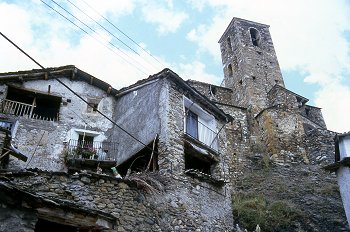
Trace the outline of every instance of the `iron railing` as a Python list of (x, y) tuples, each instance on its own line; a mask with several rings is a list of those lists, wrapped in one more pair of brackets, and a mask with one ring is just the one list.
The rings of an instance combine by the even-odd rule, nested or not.
[(73, 158), (80, 159), (85, 159), (106, 160), (115, 160), (116, 155), (117, 151), (118, 143), (114, 142), (95, 142), (76, 140), (69, 140), (68, 144), (67, 145), (68, 156)]

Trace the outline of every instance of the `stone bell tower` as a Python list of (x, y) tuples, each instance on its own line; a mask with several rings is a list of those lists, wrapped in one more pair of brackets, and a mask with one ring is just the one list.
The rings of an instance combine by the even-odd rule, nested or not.
[(276, 83), (284, 87), (284, 83), (274, 48), (269, 30), (270, 26), (254, 22), (237, 18), (233, 18), (225, 31), (219, 40), (221, 52), (224, 74), (224, 83), (225, 87), (233, 89), (233, 102), (240, 106), (251, 108), (253, 113), (257, 113), (268, 106), (267, 94)]

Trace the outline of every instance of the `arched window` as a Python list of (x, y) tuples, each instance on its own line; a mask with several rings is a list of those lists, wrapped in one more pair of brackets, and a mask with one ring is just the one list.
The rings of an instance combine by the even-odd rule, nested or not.
[(254, 28), (250, 28), (250, 33), (252, 44), (255, 46), (259, 46), (260, 40), (260, 33)]
[(229, 50), (232, 51), (232, 49), (231, 40), (229, 36), (227, 39), (227, 45)]
[(228, 75), (231, 76), (233, 75), (233, 69), (231, 64), (229, 64), (227, 68), (228, 68)]

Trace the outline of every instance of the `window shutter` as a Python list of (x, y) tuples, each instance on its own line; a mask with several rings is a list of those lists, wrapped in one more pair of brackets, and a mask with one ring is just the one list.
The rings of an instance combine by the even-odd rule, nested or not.
[(187, 110), (186, 123), (186, 133), (195, 138), (198, 139), (198, 115), (189, 110)]

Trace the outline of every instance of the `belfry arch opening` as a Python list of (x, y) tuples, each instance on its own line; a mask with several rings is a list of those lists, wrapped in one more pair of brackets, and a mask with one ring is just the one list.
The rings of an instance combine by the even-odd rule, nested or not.
[(227, 39), (228, 40), (226, 40), (229, 51), (233, 51), (232, 50), (231, 40), (229, 36)]
[(254, 28), (251, 28), (249, 29), (252, 43), (255, 46), (259, 46), (260, 42), (260, 34), (258, 30)]
[(231, 64), (229, 64), (227, 68), (228, 70), (228, 75), (231, 76), (233, 75), (233, 69)]

